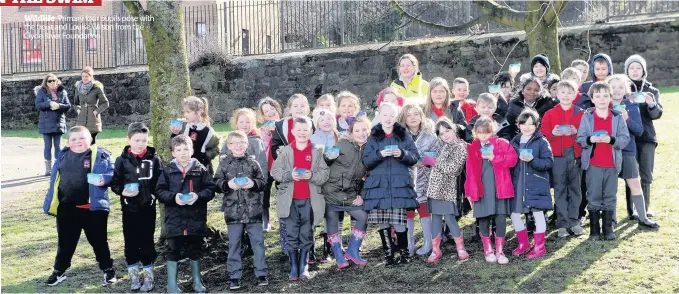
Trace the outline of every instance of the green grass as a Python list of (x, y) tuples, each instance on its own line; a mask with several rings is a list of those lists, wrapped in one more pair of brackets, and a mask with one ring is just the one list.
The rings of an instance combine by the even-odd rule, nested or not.
[[(618, 239), (614, 241), (587, 241), (586, 237), (561, 239), (551, 230), (547, 238), (547, 255), (537, 261), (509, 256), (509, 265), (488, 264), (483, 259), (483, 251), (479, 243), (466, 243), (471, 258), (466, 261), (457, 261), (452, 244), (444, 244), (444, 258), (436, 265), (429, 264), (421, 257), (409, 265), (390, 268), (384, 266), (379, 238), (374, 229), (370, 229), (362, 249), (362, 254), (370, 263), (365, 267), (352, 266), (341, 271), (334, 268), (334, 263), (312, 267), (314, 278), (309, 282), (287, 282), (288, 265), (280, 252), (278, 231), (266, 233), (265, 241), (271, 285), (267, 287), (255, 287), (250, 257), (244, 264), (243, 292), (679, 292), (679, 249), (677, 245), (679, 203), (676, 199), (679, 189), (676, 174), (679, 164), (673, 144), (679, 140), (679, 134), (674, 128), (679, 122), (679, 86), (671, 89), (662, 89), (665, 112), (663, 118), (655, 123), (661, 142), (657, 150), (652, 199), (652, 208), (662, 228), (658, 231), (649, 231), (638, 228), (636, 223), (624, 219), (624, 199), (621, 180), (618, 195), (619, 225), (617, 229)], [(2, 292), (127, 292), (129, 285), (124, 268), (123, 244), (120, 207), (117, 198), (113, 201), (109, 224), (109, 243), (118, 273), (122, 280), (108, 288), (99, 287), (102, 276), (96, 265), (92, 251), (85, 238), (81, 239), (66, 281), (55, 288), (45, 286), (44, 281), (50, 273), (56, 250), (55, 218), (41, 215), (42, 193), (28, 193), (19, 201), (4, 202), (2, 206)], [(226, 270), (226, 227), (218, 208), (222, 200), (218, 197), (210, 203), (209, 224), (222, 232), (207, 243), (203, 268), (205, 284), (211, 292), (228, 292)], [(159, 257), (157, 264), (157, 292), (165, 291), (165, 259)], [(190, 290), (188, 263), (184, 261), (180, 267), (183, 290)], [(505, 253), (509, 254), (517, 246), (513, 229), (509, 227)], [(473, 218), (466, 217), (460, 220), (467, 240), (471, 237)], [(102, 144), (111, 144), (115, 151), (125, 140), (101, 138)], [(421, 245), (420, 226), (416, 224), (416, 238)], [(345, 245), (349, 227), (348, 220), (344, 227)], [(271, 212), (274, 216), (275, 197)]]

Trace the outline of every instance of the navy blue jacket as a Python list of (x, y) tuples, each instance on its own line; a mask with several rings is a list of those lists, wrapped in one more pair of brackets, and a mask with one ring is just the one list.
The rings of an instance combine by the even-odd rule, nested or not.
[[(640, 113), (639, 104), (633, 103), (631, 100), (625, 99), (621, 103), (625, 105), (628, 113), (629, 118), (626, 122), (630, 135), (635, 137), (635, 138), (643, 136), (644, 129)], [(632, 156), (636, 156), (636, 145), (635, 140), (630, 140), (629, 144), (622, 150), (623, 155)]]
[(34, 89), (36, 96), (35, 103), (35, 107), (40, 111), (39, 116), (39, 123), (38, 125), (40, 134), (50, 134), (52, 133), (63, 134), (67, 132), (66, 118), (65, 114), (71, 107), (66, 90), (60, 85), (57, 89), (57, 102), (59, 105), (59, 109), (55, 110), (51, 110), (50, 105), (52, 98), (51, 94), (44, 88), (40, 86), (36, 86)]
[[(395, 123), (391, 137), (387, 138), (381, 124), (374, 126), (369, 137), (362, 155), (362, 161), (368, 171), (368, 175), (363, 188), (364, 210), (382, 209), (415, 208), (419, 206), (415, 189), (414, 181), (409, 169), (421, 159), (412, 137), (401, 124)], [(380, 151), (384, 150), (386, 145), (398, 145), (401, 152), (401, 158), (390, 157), (382, 157)]]
[[(517, 164), (512, 171), (512, 177), (515, 184), (520, 178), (521, 173), (526, 173), (525, 180), (523, 186), (526, 190), (524, 205), (530, 208), (547, 209), (552, 209), (552, 199), (550, 189), (549, 171), (553, 165), (553, 154), (549, 143), (546, 137), (537, 130), (529, 140), (524, 149), (532, 149), (534, 159), (529, 162), (519, 160)], [(519, 134), (512, 139), (511, 144), (519, 155), (521, 135)]]

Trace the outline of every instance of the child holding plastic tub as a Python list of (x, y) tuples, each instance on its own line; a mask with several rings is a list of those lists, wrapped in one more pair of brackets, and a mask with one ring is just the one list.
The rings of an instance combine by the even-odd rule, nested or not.
[(172, 138), (172, 154), (174, 158), (163, 170), (159, 178), (156, 191), (159, 201), (165, 204), (165, 214), (166, 234), (169, 250), (167, 257), (167, 292), (172, 293), (180, 292), (178, 284), (178, 261), (182, 259), (182, 250), (190, 260), (193, 282), (193, 291), (198, 292), (207, 292), (202, 282), (200, 269), (201, 249), (203, 239), (207, 234), (207, 204), (214, 198), (216, 186), (213, 181), (212, 173), (196, 159), (192, 157), (194, 149), (192, 139), (187, 135), (182, 134)]
[(538, 128), (540, 122), (538, 113), (531, 109), (526, 109), (516, 118), (521, 133), (512, 139), (511, 144), (519, 154), (519, 162), (513, 170), (513, 181), (516, 193), (514, 198), (510, 199), (512, 212), (511, 220), (517, 234), (518, 248), (512, 252), (515, 257), (528, 251), (531, 247), (525, 225), (521, 218), (521, 214), (531, 213), (535, 222), (534, 241), (533, 251), (526, 256), (530, 259), (546, 254), (545, 243), (546, 221), (544, 211), (552, 208), (552, 200), (550, 191), (549, 170), (553, 164), (553, 157), (549, 142)]
[[(289, 97), (284, 112), (288, 115), (275, 123), (270, 146), (271, 154), (274, 161), (278, 158), (279, 150), (280, 149), (290, 144), (296, 140), (293, 130), (294, 119), (297, 117), (308, 117), (311, 110), (307, 97), (305, 95), (297, 93)], [(284, 221), (279, 221), (280, 243), (284, 254), (288, 255), (288, 247), (286, 239), (286, 225)], [(312, 246), (311, 261), (315, 260), (314, 255), (313, 248)], [(312, 125), (312, 133), (314, 129)]]
[(266, 186), (262, 170), (259, 163), (249, 155), (249, 138), (243, 131), (237, 130), (227, 135), (226, 144), (229, 152), (220, 158), (220, 162), (214, 178), (217, 192), (223, 193), (223, 201), (221, 206), (227, 226), (229, 245), (227, 263), (227, 271), (230, 280), (228, 289), (233, 290), (239, 289), (243, 270), (241, 242), (245, 240), (242, 235), (247, 234), (254, 253), (253, 263), (259, 286), (268, 285), (268, 271), (265, 256), (265, 250), (263, 238), (263, 228), (261, 224), (263, 213), (261, 190)]
[(289, 280), (309, 279), (308, 264), (313, 244), (313, 227), (319, 224), (323, 219), (325, 208), (325, 201), (320, 188), (328, 179), (328, 169), (321, 151), (313, 148), (310, 138), (312, 133), (312, 121), (306, 117), (296, 117), (293, 119), (292, 134), (295, 139), (288, 145), (280, 149), (279, 155), (272, 168), (271, 173), (275, 180), (279, 182), (276, 212), (281, 221), (285, 223), (286, 231), (285, 239), (288, 245), (288, 256), (290, 260), (290, 271)]
[(338, 107), (337, 111), (332, 111), (337, 114), (337, 129), (340, 133), (344, 133), (348, 131), (349, 126), (348, 122), (353, 120), (357, 116), (361, 109), (360, 103), (360, 99), (354, 94), (348, 91), (341, 91), (337, 96), (337, 101)]
[[(498, 125), (491, 118), (483, 117), (476, 121), (473, 131), (474, 141), (467, 146), (468, 156), (466, 163), (466, 170), (465, 195), (473, 204), (473, 216), (478, 219), (481, 238), (486, 262), (497, 262), (502, 265), (509, 262), (503, 253), (506, 231), (506, 217), (511, 214), (511, 204), (510, 199), (514, 197), (515, 193), (510, 170), (517, 162), (517, 154), (508, 141), (494, 136)], [(495, 250), (493, 250), (490, 233), (490, 226), (491, 218), (495, 220), (496, 227), (495, 236)]]
[(653, 173), (656, 150), (658, 143), (656, 132), (653, 121), (661, 118), (663, 113), (663, 107), (661, 102), (659, 90), (655, 87), (647, 80), (648, 74), (646, 59), (636, 54), (629, 57), (625, 62), (624, 72), (632, 81), (630, 87), (635, 101), (639, 106), (642, 122), (644, 130), (641, 136), (635, 138), (641, 183), (646, 211), (648, 217), (653, 217), (650, 209), (651, 187), (653, 180)]
[(68, 142), (69, 146), (62, 149), (52, 168), (49, 189), (46, 195), (43, 209), (45, 213), (56, 216), (57, 233), (59, 241), (56, 256), (52, 273), (46, 282), (50, 286), (54, 286), (66, 279), (65, 272), (71, 265), (71, 261), (77, 246), (82, 231), (84, 230), (88, 241), (92, 247), (99, 267), (104, 272), (104, 285), (116, 282), (116, 277), (107, 240), (107, 223), (110, 210), (110, 203), (107, 186), (110, 182), (113, 174), (114, 165), (109, 151), (94, 144), (90, 145), (92, 141), (91, 132), (85, 126), (76, 126), (69, 129)]
[[(316, 109), (313, 113), (313, 120), (316, 130), (310, 139), (313, 147), (322, 151), (326, 158), (336, 158), (339, 154), (339, 150), (335, 149), (340, 138), (340, 134), (337, 130), (337, 121), (334, 113), (326, 109)], [(332, 249), (328, 242), (328, 230), (327, 226), (328, 222), (325, 222), (325, 227), (321, 235), (324, 244), (322, 256), (320, 262), (325, 263), (329, 261), (329, 257), (332, 256)], [(341, 244), (341, 228), (344, 218), (344, 213), (340, 213), (339, 234), (340, 246)]]
[(183, 119), (179, 120), (173, 120), (170, 126), (171, 136), (172, 138), (180, 134), (188, 135), (191, 140), (194, 151), (192, 157), (195, 158), (213, 174), (213, 169), (211, 161), (219, 154), (219, 138), (217, 134), (211, 126), (211, 120), (208, 114), (208, 102), (206, 98), (202, 97), (189, 96), (183, 99), (182, 103)]
[[(406, 210), (418, 208), (417, 194), (414, 189), (415, 184), (410, 168), (419, 162), (420, 156), (412, 136), (403, 125), (397, 123), (398, 109), (396, 105), (389, 103), (382, 103), (379, 109), (379, 124), (373, 127), (362, 156), (362, 161), (369, 172), (363, 190), (364, 209), (368, 212), (368, 224), (379, 224), (379, 231), (387, 265), (393, 265), (394, 263), (405, 264), (409, 262)], [(391, 232), (392, 225), (396, 232), (396, 240), (392, 239)], [(399, 259), (395, 260), (394, 255), (399, 252)]]
[[(649, 220), (647, 216), (641, 184), (639, 176), (639, 168), (636, 156), (636, 145), (635, 138), (642, 136), (644, 130), (639, 108), (639, 104), (633, 102), (630, 96), (631, 92), (630, 87), (631, 82), (627, 76), (620, 74), (609, 77), (606, 81), (611, 87), (612, 99), (612, 109), (621, 112), (625, 120), (632, 138), (629, 143), (622, 151), (623, 157), (622, 170), (619, 175), (619, 177), (626, 180), (627, 188), (631, 193), (631, 197), (626, 197), (627, 211), (627, 215), (629, 219), (638, 218), (638, 224), (642, 227), (653, 229), (659, 228), (658, 224)], [(634, 214), (635, 209), (637, 214)]]
[(590, 87), (589, 94), (595, 107), (585, 110), (578, 130), (576, 142), (583, 148), (581, 160), (581, 168), (586, 171), (587, 196), (588, 202), (587, 208), (590, 216), (590, 240), (599, 240), (602, 231), (606, 240), (612, 240), (616, 239), (613, 227), (613, 220), (617, 199), (617, 181), (618, 175), (622, 170), (622, 164), (623, 158), (622, 151), (630, 140), (629, 131), (622, 114), (616, 110), (611, 110), (611, 87), (604, 82), (597, 82)]
[[(241, 108), (234, 111), (230, 121), (232, 126), (236, 130), (241, 131), (247, 135), (248, 144), (247, 151), (248, 156), (253, 157), (260, 166), (263, 172), (265, 181), (268, 177), (268, 172), (266, 172), (268, 164), (263, 140), (257, 132), (256, 125), (257, 121), (255, 112), (249, 108)], [(269, 218), (268, 209), (263, 212), (263, 227), (268, 229), (269, 223)], [(220, 155), (223, 156), (231, 153), (226, 141), (222, 148)]]
[[(375, 118), (379, 118), (379, 109), (383, 102), (390, 103), (397, 106), (397, 110), (404, 106), (405, 100), (399, 91), (399, 90), (393, 87), (389, 87), (382, 90), (378, 95), (376, 102), (378, 108), (375, 112)], [(379, 119), (375, 119), (372, 123), (373, 128), (379, 123)]]
[(432, 230), (436, 235), (432, 241), (432, 252), (427, 262), (437, 262), (442, 256), (441, 250), (443, 217), (446, 216), (446, 223), (450, 230), (456, 245), (456, 249), (459, 260), (467, 259), (469, 255), (464, 246), (464, 237), (455, 217), (461, 216), (458, 203), (457, 190), (459, 181), (455, 179), (461, 175), (467, 158), (467, 150), (465, 142), (457, 136), (460, 134), (459, 125), (455, 124), (447, 118), (442, 118), (436, 124), (436, 130), (438, 150), (438, 155), (432, 168), (426, 193), (427, 199), (427, 209), (431, 214)]
[(264, 147), (264, 151), (266, 155), (266, 159), (267, 165), (261, 167), (267, 181), (263, 194), (263, 206), (264, 210), (263, 221), (263, 226), (265, 231), (271, 230), (271, 226), (270, 222), (269, 213), (271, 193), (271, 189), (275, 181), (274, 181), (269, 172), (274, 161), (271, 150), (271, 145), (272, 137), (275, 127), (275, 122), (281, 119), (282, 111), (280, 104), (275, 100), (269, 97), (265, 97), (258, 103), (258, 121), (263, 124), (260, 129), (260, 134)]
[[(427, 202), (426, 192), (431, 168), (435, 162), (437, 147), (437, 140), (434, 130), (432, 121), (426, 117), (419, 105), (409, 103), (404, 106), (397, 119), (400, 124), (406, 127), (407, 131), (412, 137), (422, 160), (416, 164), (414, 169), (415, 188), (419, 205), (417, 212), (419, 216), (423, 234), (424, 245), (417, 250), (418, 255), (427, 255), (431, 250), (431, 241), (432, 237), (430, 213), (427, 210)], [(411, 258), (415, 253), (414, 224), (415, 210), (407, 210), (407, 216), (408, 238), (408, 251)]]
[(122, 209), (122, 215), (125, 256), (132, 291), (139, 290), (143, 292), (148, 292), (154, 288), (154, 273), (153, 268), (157, 255), (155, 248), (154, 234), (156, 226), (156, 184), (163, 168), (162, 163), (154, 148), (148, 146), (149, 130), (145, 124), (136, 121), (128, 126), (128, 145), (124, 148), (120, 156), (116, 159), (114, 172), (110, 186), (113, 193), (121, 196), (120, 201)]
[[(574, 101), (578, 94), (578, 86), (570, 81), (562, 81), (557, 84), (557, 89), (559, 97), (559, 104), (545, 113), (540, 126), (541, 132), (549, 142), (553, 153), (553, 159), (552, 178), (554, 183), (555, 223), (558, 230), (558, 236), (564, 238), (570, 235), (569, 231), (576, 235), (581, 235), (585, 233), (579, 218), (579, 210), (583, 196), (581, 187), (582, 171), (580, 167), (582, 148), (576, 142), (576, 137), (583, 113), (583, 109), (575, 105)], [(527, 238), (527, 232), (516, 230), (519, 238)]]

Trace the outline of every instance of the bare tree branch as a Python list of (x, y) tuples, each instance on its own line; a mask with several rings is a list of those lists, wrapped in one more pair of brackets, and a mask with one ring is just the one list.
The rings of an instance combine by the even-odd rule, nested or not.
[(413, 20), (427, 27), (447, 31), (456, 31), (468, 29), (480, 23), (487, 22), (492, 20), (487, 14), (464, 24), (455, 26), (451, 26), (430, 22), (419, 19), (419, 15), (413, 15), (405, 11), (395, 0), (391, 0), (390, 2), (392, 6), (398, 13), (402, 15), (411, 20)]
[(564, 11), (568, 3), (568, 1), (564, 0), (552, 0), (550, 4), (553, 7), (548, 8), (548, 12), (545, 16), (545, 20), (547, 23), (551, 23), (555, 20), (558, 19), (559, 15)]
[(496, 22), (504, 24), (515, 28), (519, 30), (525, 30), (525, 20), (528, 15), (528, 12), (523, 12), (517, 11), (507, 6), (502, 5), (493, 0), (474, 0), (473, 2), (483, 11), (485, 15), (489, 17)]

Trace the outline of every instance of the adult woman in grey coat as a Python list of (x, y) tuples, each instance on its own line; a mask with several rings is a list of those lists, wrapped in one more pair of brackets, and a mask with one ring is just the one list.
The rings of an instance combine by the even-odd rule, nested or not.
[[(431, 167), (436, 164), (434, 158), (437, 151), (437, 138), (433, 129), (433, 122), (425, 116), (424, 112), (420, 106), (415, 104), (406, 104), (402, 109), (397, 120), (402, 125), (406, 126), (407, 130), (413, 138), (419, 154), (422, 160), (415, 165), (411, 170), (411, 174), (415, 181), (415, 190), (419, 207), (417, 210), (420, 217), (420, 222), (422, 226), (424, 245), (416, 251), (418, 255), (426, 255), (431, 251), (432, 247), (431, 216), (427, 209), (426, 203), (427, 199), (426, 193)], [(408, 243), (408, 250), (411, 257), (415, 252), (415, 242), (413, 234), (414, 230), (414, 222), (415, 210), (407, 211)]]
[(41, 85), (33, 88), (36, 95), (35, 102), (36, 108), (40, 111), (39, 116), (39, 133), (43, 135), (44, 145), (45, 175), (50, 176), (52, 167), (52, 145), (54, 148), (54, 158), (56, 159), (60, 151), (61, 136), (67, 131), (65, 114), (71, 107), (67, 93), (56, 75), (49, 73), (43, 79)]

